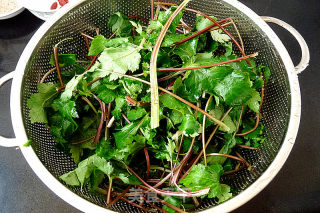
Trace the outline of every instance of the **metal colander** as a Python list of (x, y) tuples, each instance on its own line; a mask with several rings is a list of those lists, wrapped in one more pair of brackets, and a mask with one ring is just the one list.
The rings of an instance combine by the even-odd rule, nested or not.
[[(54, 148), (55, 143), (46, 127), (42, 124), (31, 124), (28, 115), (27, 100), (32, 94), (37, 92), (37, 85), (43, 74), (52, 68), (49, 62), (53, 46), (64, 38), (74, 38), (63, 43), (59, 47), (60, 53), (76, 53), (78, 57), (83, 58), (87, 52), (81, 32), (94, 36), (96, 28), (100, 28), (100, 33), (104, 35), (110, 35), (111, 31), (107, 26), (108, 18), (115, 12), (120, 11), (127, 15), (137, 15), (145, 17), (150, 17), (150, 0), (84, 0), (64, 8), (42, 26), (29, 43), (19, 61), (12, 86), (11, 107), (14, 128), (17, 138), (10, 145), (22, 144), (27, 138), (32, 140), (32, 147), (20, 147), (23, 153), (32, 168), (48, 187), (63, 199), (82, 211), (95, 212), (106, 211), (106, 200), (90, 194), (86, 188), (82, 192), (77, 188), (71, 188), (59, 180), (59, 176), (76, 168), (72, 158)], [(306, 45), (302, 51), (303, 59), (298, 68), (294, 68), (291, 60), (286, 50), (278, 38), (263, 20), (248, 8), (234, 0), (192, 0), (187, 7), (198, 10), (221, 19), (230, 17), (234, 20), (243, 39), (246, 53), (260, 52), (256, 62), (270, 67), (272, 74), (266, 89), (266, 94), (262, 111), (262, 121), (265, 127), (266, 140), (258, 150), (242, 150), (242, 156), (253, 166), (251, 171), (243, 170), (235, 174), (223, 177), (223, 181), (229, 184), (235, 189), (234, 198), (216, 207), (213, 200), (207, 199), (203, 201), (197, 211), (204, 210), (222, 212), (232, 210), (249, 200), (265, 187), (277, 173), (286, 159), (293, 145), (298, 128), (300, 116), (300, 92), (297, 77), (297, 71), (302, 71), (308, 63), (308, 53)], [(121, 212), (140, 212), (141, 210), (124, 202), (118, 202), (109, 209)], [(185, 12), (183, 18), (186, 23), (192, 25), (195, 20), (195, 13)], [(281, 25), (291, 31), (301, 44), (305, 45), (304, 41), (292, 28), (281, 21)], [(47, 81), (55, 81), (55, 76), (48, 76)], [(233, 27), (228, 27), (231, 33), (235, 35)], [(269, 18), (269, 22), (277, 20)]]

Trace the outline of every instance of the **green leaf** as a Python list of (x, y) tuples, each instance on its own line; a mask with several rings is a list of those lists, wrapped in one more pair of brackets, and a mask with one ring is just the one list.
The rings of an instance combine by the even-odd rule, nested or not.
[(222, 30), (220, 29), (216, 30), (210, 31), (210, 34), (213, 40), (218, 42), (220, 43), (224, 43), (230, 40), (230, 37), (228, 35), (224, 34)]
[(67, 142), (66, 138), (67, 139), (77, 130), (78, 126), (78, 125), (74, 119), (79, 117), (75, 107), (75, 102), (70, 100), (66, 101), (64, 101), (60, 99), (57, 99), (53, 102), (52, 107), (55, 112), (54, 116), (49, 117), (49, 121), (50, 131), (55, 140), (62, 144)]
[(164, 38), (163, 42), (161, 43), (161, 47), (170, 47), (176, 43), (186, 38), (191, 35), (191, 33), (187, 33), (185, 34), (167, 34)]
[[(220, 150), (219, 153), (224, 154), (230, 154), (230, 151), (231, 153), (233, 147), (235, 146), (237, 142), (235, 138), (232, 134), (224, 134), (225, 142), (223, 146)], [(224, 163), (227, 159), (227, 157), (221, 156), (210, 156), (208, 157), (207, 158), (207, 163), (211, 165), (220, 164), (218, 165), (223, 165)]]
[(116, 35), (123, 37), (132, 35), (131, 34), (133, 25), (132, 25), (128, 19), (124, 14), (120, 12), (117, 12), (112, 15), (111, 16), (110, 18), (107, 26), (112, 28), (112, 32), (117, 32)]
[(136, 99), (141, 92), (142, 92), (143, 88), (143, 83), (138, 81), (126, 78), (119, 81), (123, 86), (123, 87), (128, 94), (131, 98)]
[[(177, 8), (177, 7), (172, 6), (174, 7), (170, 7), (168, 10), (164, 11), (160, 11), (159, 14), (158, 18), (159, 22), (163, 25), (165, 25), (165, 24), (169, 18), (174, 12)], [(180, 11), (176, 17), (175, 17), (170, 26), (167, 32), (174, 33), (176, 32), (176, 28), (178, 25), (183, 15), (182, 11)]]
[(64, 101), (61, 99), (57, 99), (53, 101), (52, 108), (56, 111), (57, 111), (66, 119), (72, 121), (74, 121), (73, 118), (77, 118), (79, 117), (75, 107), (76, 106), (75, 102), (70, 100), (66, 101)]
[(93, 56), (97, 55), (102, 52), (105, 48), (114, 47), (125, 46), (133, 39), (129, 39), (129, 37), (117, 38), (107, 39), (102, 35), (97, 35), (92, 41), (90, 45), (89, 53), (88, 54), (89, 56)]
[[(264, 130), (264, 125), (260, 122), (256, 130), (242, 137), (244, 138), (246, 142), (245, 145), (254, 147), (258, 147), (265, 141), (265, 137), (263, 136)], [(252, 129), (255, 125), (255, 121), (252, 119), (251, 119), (243, 122), (243, 127), (245, 128), (241, 131), (243, 132), (246, 132)]]
[[(149, 20), (149, 25), (147, 29), (147, 31), (152, 30), (154, 32), (156, 32), (161, 31), (161, 30), (163, 26), (163, 25), (160, 21), (156, 20), (151, 20), (150, 22)], [(156, 35), (156, 33), (152, 33), (155, 35)]]
[(172, 110), (169, 115), (169, 117), (173, 123), (175, 125), (176, 125), (182, 122), (183, 120), (183, 114), (180, 112), (176, 110)]
[(128, 44), (131, 45), (132, 39), (131, 37), (120, 37), (122, 38), (117, 38), (107, 39), (105, 40), (105, 44), (104, 44), (106, 48), (113, 47), (127, 46)]
[(124, 148), (132, 142), (134, 138), (134, 136), (142, 125), (143, 125), (146, 117), (145, 117), (140, 121), (136, 121), (129, 124), (122, 128), (121, 131), (119, 131), (115, 133), (113, 133), (115, 139), (116, 145), (118, 149), (122, 149)]
[(101, 85), (100, 85), (95, 93), (97, 94), (97, 97), (107, 104), (113, 102), (117, 96), (116, 92), (113, 90), (108, 88), (108, 85), (103, 84)]
[[(214, 24), (213, 22), (206, 18), (201, 15), (197, 14), (196, 17), (195, 27), (197, 31), (199, 31)], [(215, 20), (218, 20), (213, 16), (209, 16)]]
[(94, 162), (94, 164), (98, 169), (106, 174), (109, 178), (110, 180), (111, 178), (111, 174), (113, 173), (114, 169), (110, 162), (106, 162), (104, 158), (96, 158)]
[(29, 100), (27, 101), (27, 105), (30, 110), (29, 112), (29, 116), (31, 123), (40, 122), (44, 123), (48, 123), (47, 117), (45, 109), (46, 107), (50, 106), (53, 100), (57, 95), (58, 93), (56, 89), (56, 85), (53, 83), (41, 83), (39, 84), (38, 85), (38, 93), (36, 93), (30, 96)]
[(259, 103), (261, 100), (260, 94), (256, 90), (252, 90), (252, 95), (251, 97), (246, 103), (252, 111), (256, 112), (254, 113), (259, 113), (260, 104)]
[(183, 62), (184, 63), (193, 63), (195, 60), (196, 53), (197, 51), (198, 37), (195, 38), (190, 40), (176, 47), (173, 51), (173, 53), (179, 56)]
[(116, 97), (115, 100), (116, 105), (113, 111), (112, 110), (112, 115), (115, 116), (116, 119), (119, 119), (121, 115), (121, 111), (122, 112), (124, 107), (128, 105), (127, 101), (126, 101), (125, 97), (119, 96), (121, 97)]
[(144, 124), (140, 129), (143, 135), (148, 141), (149, 144), (153, 144), (152, 141), (153, 139), (156, 135), (157, 131), (155, 129), (151, 129), (150, 120), (149, 116), (144, 123)]
[(203, 80), (204, 75), (201, 74), (201, 72), (199, 76), (198, 70), (196, 70), (190, 72), (186, 79), (185, 79), (183, 83), (180, 76), (175, 82), (173, 88), (176, 94), (189, 101), (193, 103), (194, 103), (198, 102), (201, 96), (203, 88), (201, 83), (204, 79)]
[[(251, 65), (251, 66), (248, 64), (246, 60), (236, 61), (238, 62), (229, 63), (228, 66), (232, 67), (234, 70), (246, 73), (251, 77), (249, 78), (255, 79), (257, 76), (258, 75), (251, 70), (254, 70), (256, 66), (255, 63), (256, 62), (252, 59), (250, 58), (248, 59)], [(230, 60), (238, 58), (238, 56), (234, 54), (231, 55), (226, 57), (223, 57), (222, 55), (221, 59), (224, 60)]]
[(28, 147), (31, 146), (32, 142), (32, 140), (30, 139), (24, 144), (23, 145), (24, 147)]
[(78, 164), (80, 161), (80, 159), (83, 154), (83, 149), (79, 146), (75, 145), (71, 145), (71, 143), (69, 146), (71, 155), (75, 163)]
[(254, 80), (252, 88), (258, 90), (264, 85), (264, 81), (262, 77), (258, 77), (258, 78)]
[(73, 186), (80, 186), (81, 184), (75, 171), (74, 170), (72, 171), (67, 173), (62, 175), (63, 176), (58, 177), (62, 180), (68, 185)]
[(140, 62), (141, 56), (138, 48), (131, 44), (127, 44), (129, 45), (125, 47), (120, 47), (114, 48), (116, 47), (105, 48), (98, 59), (99, 63), (100, 61), (100, 66), (102, 70), (95, 70), (94, 73), (94, 78), (103, 77), (107, 76), (105, 75), (110, 75), (110, 79), (108, 80), (112, 81), (115, 80), (119, 78), (119, 76), (115, 74), (110, 74), (110, 73), (110, 71), (112, 71), (124, 74), (128, 71), (132, 71), (133, 72), (139, 69)]
[(193, 191), (199, 190), (201, 189), (210, 188), (210, 190), (208, 194), (208, 198), (212, 198), (217, 197), (221, 193), (220, 178), (220, 177), (223, 173), (223, 169), (221, 165), (217, 164), (208, 166), (204, 166), (203, 164), (198, 164), (193, 166), (190, 172), (185, 178), (180, 180), (180, 181), (184, 186)]
[(220, 187), (221, 185), (221, 192), (217, 195), (218, 199), (218, 203), (221, 203), (231, 198), (232, 197), (232, 193), (230, 193), (230, 186), (229, 186), (225, 184), (221, 184)]
[(98, 144), (96, 150), (96, 152), (99, 157), (103, 157), (104, 159), (109, 160), (115, 156), (116, 152), (115, 148), (111, 145), (110, 141), (107, 141), (103, 138)]
[(66, 87), (64, 91), (61, 95), (61, 99), (64, 101), (65, 101), (69, 100), (72, 96), (73, 95), (73, 91), (75, 91), (80, 81), (83, 79), (84, 75), (85, 74), (82, 74), (78, 76), (74, 76), (66, 85)]
[(198, 122), (193, 114), (186, 114), (183, 119), (183, 120), (181, 124), (178, 128), (180, 128), (178, 129), (184, 132), (182, 133), (188, 136), (193, 137), (194, 137), (198, 136), (201, 131), (201, 126), (199, 122)]
[[(189, 137), (184, 137), (184, 138), (182, 146), (182, 152), (180, 153), (186, 153), (189, 149), (192, 142), (192, 139)], [(200, 143), (198, 143), (197, 139), (194, 143), (193, 148), (193, 150), (195, 154), (198, 153), (198, 152), (200, 148)]]
[(232, 47), (232, 42), (226, 42), (221, 44), (224, 48), (225, 46), (225, 49), (226, 51), (224, 55), (227, 56), (227, 57), (231, 55), (233, 50)]
[(138, 119), (142, 117), (147, 114), (146, 110), (143, 108), (138, 108), (136, 109), (130, 110), (127, 115), (127, 118), (131, 121), (137, 120)]
[[(76, 54), (58, 54), (58, 59), (60, 68), (61, 67), (65, 67), (70, 66), (75, 64), (77, 59), (76, 58)], [(53, 65), (54, 67), (55, 65), (55, 61), (54, 56), (52, 53), (51, 58), (49, 64)]]
[(97, 35), (91, 42), (89, 50), (88, 56), (92, 56), (97, 55), (103, 51), (105, 47), (106, 38), (102, 35)]
[(262, 72), (265, 79), (265, 81), (267, 84), (270, 78), (271, 74), (270, 68), (266, 66), (259, 65), (257, 68), (259, 72)]
[(176, 147), (176, 145), (173, 140), (172, 140), (168, 138), (168, 142), (165, 146), (166, 150), (167, 154), (166, 152), (166, 157), (167, 161), (171, 162), (173, 161), (173, 157), (174, 151)]
[[(197, 101), (200, 97), (203, 89), (210, 94), (215, 95), (219, 95), (225, 100), (226, 104), (231, 105), (239, 105), (246, 102), (250, 98), (252, 93), (251, 82), (249, 77), (247, 73), (242, 72), (234, 70), (227, 66), (220, 66), (218, 67), (214, 67), (207, 69), (193, 70), (189, 72), (190, 74), (186, 76), (185, 83), (180, 87), (175, 87), (177, 94), (189, 99), (191, 101)], [(207, 60), (213, 60), (208, 58), (207, 58)]]
[(90, 192), (94, 192), (99, 186), (103, 181), (104, 180), (104, 176), (105, 176), (103, 172), (99, 170), (95, 169), (94, 169), (91, 175), (89, 185)]
[(142, 27), (140, 24), (133, 21), (130, 21), (130, 23), (131, 23), (134, 28), (135, 26), (135, 31), (139, 33), (140, 34), (142, 34), (142, 30), (143, 32)]
[(228, 75), (221, 81), (216, 85), (214, 89), (216, 93), (222, 97), (228, 105), (239, 105), (247, 101), (251, 96), (252, 91), (251, 86), (251, 82), (249, 78), (245, 73), (237, 71), (235, 71)]
[[(213, 115), (216, 118), (220, 120), (221, 119), (225, 112), (224, 107), (220, 104), (213, 109), (209, 111), (209, 114)], [(223, 123), (227, 125), (230, 129), (228, 132), (229, 133), (231, 133), (235, 131), (236, 129), (236, 125), (235, 123), (230, 116), (231, 115), (227, 115), (223, 121)], [(223, 128), (219, 127), (219, 130), (224, 131), (226, 131)], [(207, 122), (210, 122), (208, 119)]]
[(162, 106), (166, 107), (170, 109), (174, 109), (184, 114), (185, 114), (190, 112), (187, 105), (183, 103), (166, 93), (160, 95), (159, 100), (160, 98), (160, 102), (164, 105)]

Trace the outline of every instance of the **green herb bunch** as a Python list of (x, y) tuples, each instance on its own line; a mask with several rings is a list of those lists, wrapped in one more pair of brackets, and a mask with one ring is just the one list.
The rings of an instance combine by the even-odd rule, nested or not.
[[(236, 40), (226, 29), (237, 29), (235, 23), (229, 18), (218, 21), (216, 18), (185, 7), (187, 0), (179, 6), (157, 3), (158, 8), (156, 14), (152, 14), (151, 20), (138, 16), (126, 16), (119, 11), (109, 18), (108, 26), (113, 33), (108, 38), (99, 34), (94, 37), (82, 34), (88, 47), (87, 61), (79, 61), (75, 54), (58, 54), (59, 44), (55, 45), (50, 63), (53, 67), (43, 78), (38, 86), (38, 93), (32, 95), (28, 101), (29, 116), (32, 123), (37, 122), (46, 124), (59, 149), (71, 156), (78, 168), (60, 176), (61, 180), (71, 187), (87, 187), (94, 195), (106, 197), (109, 207), (121, 199), (148, 212), (150, 206), (162, 212), (183, 212), (197, 207), (203, 198), (213, 198), (217, 204), (232, 198), (232, 188), (221, 181), (221, 177), (252, 166), (238, 153), (239, 149), (256, 149), (265, 139), (263, 135), (264, 128), (260, 120), (260, 112), (264, 94), (264, 86), (271, 74), (267, 67), (256, 64), (253, 58), (258, 54), (245, 55), (243, 45), (239, 45), (237, 39), (242, 42), (240, 34)], [(183, 21), (183, 14), (196, 12), (196, 21), (190, 26)], [(130, 191), (138, 189), (140, 202), (130, 201)], [(58, 83), (46, 82), (46, 77), (55, 71)], [(146, 198), (150, 191), (157, 195), (152, 202)], [(241, 58), (236, 53), (242, 53)], [(162, 203), (161, 207), (155, 203)]]

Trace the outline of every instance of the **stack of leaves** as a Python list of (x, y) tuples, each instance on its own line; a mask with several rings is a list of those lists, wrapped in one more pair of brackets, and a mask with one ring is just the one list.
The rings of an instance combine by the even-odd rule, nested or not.
[[(228, 23), (228, 19), (218, 22), (215, 17), (210, 17), (197, 14), (193, 28), (182, 21), (183, 13), (174, 6), (167, 8), (163, 6), (156, 18), (147, 22), (137, 16), (127, 17), (119, 11), (111, 16), (108, 25), (113, 33), (109, 38), (99, 34), (92, 38), (83, 34), (89, 45), (87, 57), (90, 61), (79, 61), (75, 54), (62, 54), (54, 53), (50, 62), (57, 70), (59, 82), (66, 82), (66, 85), (54, 83), (39, 83), (37, 93), (32, 95), (28, 102), (30, 121), (45, 123), (59, 149), (72, 156), (78, 168), (59, 177), (68, 185), (74, 187), (87, 187), (94, 194), (107, 197), (107, 202), (110, 206), (121, 199), (145, 210), (144, 202), (154, 206), (153, 202), (161, 202), (165, 205), (159, 211), (172, 212), (196, 208), (199, 204), (199, 198), (211, 198), (220, 203), (232, 197), (232, 189), (221, 181), (220, 177), (225, 174), (235, 172), (249, 164), (236, 151), (243, 148), (256, 149), (264, 140), (263, 133), (264, 127), (259, 121), (264, 85), (270, 75), (269, 68), (262, 66), (257, 66), (253, 58), (256, 54), (238, 57), (233, 50), (233, 44), (225, 29), (219, 24)], [(151, 115), (152, 102), (150, 85), (160, 90), (159, 99), (159, 115)], [(124, 197), (130, 197), (129, 189), (139, 189), (142, 202), (132, 202)], [(150, 64), (156, 64), (156, 86), (150, 79)], [(153, 129), (151, 123), (152, 116), (158, 116), (159, 127)], [(149, 191), (160, 196), (151, 202), (146, 198)], [(158, 46), (156, 61), (151, 57), (156, 46)], [(159, 41), (158, 36), (165, 31), (164, 41)], [(171, 16), (171, 24), (165, 27)], [(172, 14), (178, 12), (173, 19)]]

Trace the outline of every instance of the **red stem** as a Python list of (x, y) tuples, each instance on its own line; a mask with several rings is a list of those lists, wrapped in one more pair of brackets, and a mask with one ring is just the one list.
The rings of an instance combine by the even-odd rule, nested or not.
[(94, 57), (89, 65), (84, 72), (84, 73), (88, 71), (94, 63), (99, 55), (99, 54), (95, 56)]
[(248, 59), (249, 58), (255, 57), (259, 54), (258, 53), (254, 53), (252, 54), (238, 58), (222, 62), (217, 63), (215, 64), (200, 66), (196, 67), (172, 68), (159, 68), (158, 71), (180, 71), (189, 70), (202, 69), (209, 68), (226, 64), (239, 61)]
[(158, 82), (160, 82), (168, 80), (182, 73), (177, 73), (179, 72), (169, 75), (163, 77), (158, 79)]
[(170, 183), (171, 185), (175, 185), (173, 184), (176, 183), (177, 179), (180, 174), (181, 170), (190, 157), (192, 153), (192, 149), (195, 141), (195, 137), (194, 137), (186, 154), (179, 164), (176, 168), (177, 169), (174, 169), (172, 177)]
[(161, 190), (155, 188), (150, 185), (146, 182), (138, 175), (126, 164), (123, 162), (124, 164), (130, 172), (134, 174), (144, 185), (148, 187), (150, 191), (154, 191), (154, 192), (159, 194), (172, 196), (187, 197), (200, 196), (208, 193), (210, 188), (208, 188), (200, 190), (189, 192), (188, 193), (182, 192), (169, 191)]
[(82, 140), (83, 141), (74, 142), (70, 143), (73, 145), (80, 144), (84, 142), (88, 141), (94, 138), (96, 136), (92, 136), (92, 137)]
[(240, 158), (232, 155), (219, 153), (209, 153), (205, 156), (221, 156), (233, 159), (244, 163), (244, 162), (245, 161)]
[(136, 207), (141, 209), (146, 212), (149, 212), (149, 210), (131, 201), (123, 197), (119, 198), (121, 199)]
[(249, 149), (256, 150), (259, 148), (255, 147), (252, 147), (239, 144), (237, 146), (241, 147), (242, 148)]
[(58, 47), (56, 46), (55, 45), (53, 49), (54, 53), (55, 63), (58, 77), (61, 87), (64, 87), (65, 86), (63, 81), (62, 79), (61, 72), (59, 64), (58, 55)]
[(89, 51), (90, 48), (89, 41), (87, 37), (82, 34), (83, 37), (85, 41), (86, 46)]
[(138, 102), (129, 96), (127, 94), (126, 97), (125, 96), (127, 102), (132, 105), (135, 106), (136, 106), (137, 103)]
[(95, 99), (99, 102), (102, 113), (101, 111), (101, 117), (99, 126), (95, 137), (93, 143), (94, 144), (96, 145), (100, 140), (100, 137), (104, 122), (105, 118), (105, 116), (106, 104), (99, 99), (96, 95), (92, 94)]
[(161, 208), (153, 204), (146, 199), (145, 200), (149, 205), (163, 213), (168, 213), (168, 212)]
[(92, 85), (94, 83), (102, 79), (100, 76), (99, 78), (97, 78), (93, 80), (87, 84), (88, 87)]
[(154, 0), (150, 0), (151, 6), (151, 20), (155, 19), (154, 18)]
[[(201, 30), (196, 33), (195, 33), (180, 41), (175, 43), (175, 45), (179, 45), (196, 37), (203, 33), (204, 33), (208, 31), (212, 28), (218, 25), (214, 24), (212, 25), (211, 25)], [(217, 23), (221, 24), (227, 21), (229, 19), (224, 19), (220, 21)]]
[(130, 190), (131, 186), (129, 186), (120, 194), (111, 202), (110, 202), (109, 206), (113, 205), (115, 203), (120, 199)]
[(146, 180), (148, 181), (150, 174), (150, 160), (147, 147), (145, 147), (144, 149), (145, 157), (146, 155), (147, 170)]
[(227, 175), (235, 173), (241, 170), (245, 167), (245, 164), (242, 163), (242, 166), (240, 168), (225, 172), (224, 173), (223, 175)]
[(125, 113), (121, 113), (122, 117), (125, 119), (128, 124), (132, 123), (131, 122), (124, 114)]

